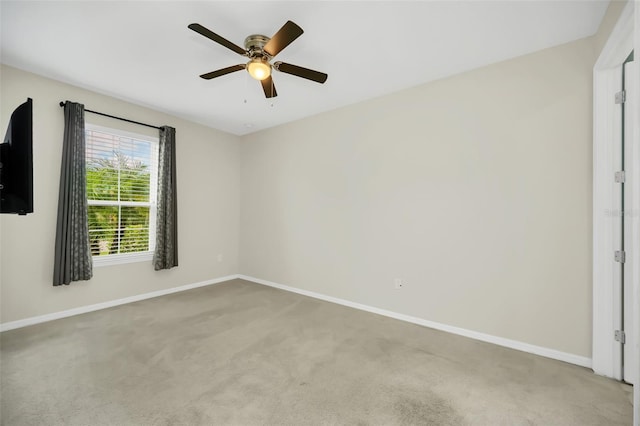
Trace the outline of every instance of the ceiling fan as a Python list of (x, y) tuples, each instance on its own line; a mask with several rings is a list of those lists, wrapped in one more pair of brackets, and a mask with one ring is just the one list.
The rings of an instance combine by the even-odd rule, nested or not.
[(272, 64), (271, 60), (279, 53), (296, 39), (303, 34), (303, 29), (291, 21), (287, 21), (272, 38), (257, 34), (247, 36), (244, 42), (245, 49), (239, 46), (197, 23), (189, 24), (188, 28), (249, 59), (248, 63), (235, 65), (200, 75), (201, 78), (208, 80), (241, 70), (246, 69), (253, 78), (261, 82), (264, 93), (267, 98), (271, 98), (277, 96), (271, 73), (272, 69), (323, 84), (328, 78), (327, 74), (313, 70), (279, 61)]

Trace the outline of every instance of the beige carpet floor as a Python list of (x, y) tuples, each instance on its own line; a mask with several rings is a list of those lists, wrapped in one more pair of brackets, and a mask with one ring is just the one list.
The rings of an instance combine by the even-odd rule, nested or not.
[(632, 415), (630, 387), (594, 374), (588, 369), (488, 344), (236, 279), (229, 282), (1, 333), (1, 420), (4, 425), (352, 425), (631, 425)]

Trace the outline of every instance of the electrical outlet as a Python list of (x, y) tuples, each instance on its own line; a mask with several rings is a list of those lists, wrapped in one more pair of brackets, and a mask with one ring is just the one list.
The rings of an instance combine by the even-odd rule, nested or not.
[(223, 260), (223, 254), (218, 254), (217, 259), (218, 262), (222, 262)]
[(403, 283), (402, 279), (398, 278), (395, 278), (394, 281), (394, 288), (397, 289), (401, 289), (403, 287)]

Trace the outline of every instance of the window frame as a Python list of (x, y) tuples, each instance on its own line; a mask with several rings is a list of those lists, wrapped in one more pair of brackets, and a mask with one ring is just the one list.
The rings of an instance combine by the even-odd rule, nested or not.
[(115, 206), (124, 207), (149, 206), (149, 250), (131, 253), (125, 253), (97, 256), (92, 256), (93, 267), (98, 267), (141, 262), (152, 261), (155, 249), (156, 239), (157, 201), (158, 169), (159, 141), (159, 136), (152, 136), (94, 124), (85, 122), (85, 138), (88, 131), (95, 131), (132, 139), (151, 143), (151, 163), (155, 165), (152, 168), (152, 176), (150, 180), (150, 202), (119, 201), (117, 202), (102, 200), (89, 200), (87, 195), (87, 207), (92, 205), (103, 206)]

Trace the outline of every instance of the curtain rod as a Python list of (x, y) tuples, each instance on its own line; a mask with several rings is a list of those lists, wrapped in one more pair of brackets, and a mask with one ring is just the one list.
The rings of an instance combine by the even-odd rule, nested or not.
[[(144, 126), (157, 129), (158, 129), (159, 131), (160, 127), (144, 123), (123, 118), (95, 111), (87, 109), (83, 111), (87, 112), (107, 117), (127, 122)], [(62, 107), (69, 101), (62, 101), (58, 104)]]

